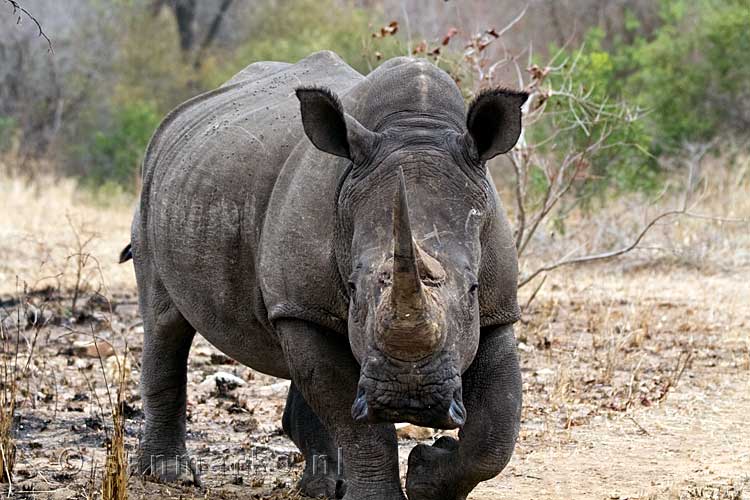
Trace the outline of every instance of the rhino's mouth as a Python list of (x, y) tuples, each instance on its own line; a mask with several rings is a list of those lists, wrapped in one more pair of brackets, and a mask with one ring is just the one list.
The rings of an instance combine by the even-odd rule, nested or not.
[(374, 351), (365, 361), (362, 367), (357, 396), (352, 407), (352, 416), (356, 421), (373, 423), (388, 422), (407, 422), (421, 426), (445, 429), (451, 429), (464, 426), (467, 414), (462, 401), (462, 384), (455, 357), (448, 353), (443, 352), (420, 363), (406, 363), (390, 359), (378, 351)]

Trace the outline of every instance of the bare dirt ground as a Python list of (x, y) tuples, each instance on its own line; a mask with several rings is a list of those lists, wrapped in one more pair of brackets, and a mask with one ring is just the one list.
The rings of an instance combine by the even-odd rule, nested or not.
[[(750, 491), (750, 249), (747, 225), (730, 228), (695, 220), (658, 231), (650, 245), (669, 245), (673, 251), (633, 255), (620, 261), (556, 271), (547, 280), (516, 327), (523, 367), (525, 403), (521, 435), (513, 461), (499, 477), (482, 485), (469, 497), (474, 500), (525, 499), (749, 499)], [(113, 385), (118, 360), (127, 366), (123, 408), (127, 451), (133, 454), (143, 421), (137, 389), (142, 326), (138, 315), (131, 263), (120, 267), (113, 262), (127, 238), (131, 207), (117, 200), (106, 206), (80, 197), (70, 184), (29, 186), (4, 178), (0, 184), (0, 211), (5, 215), (0, 230), (0, 291), (4, 368), (17, 364), (16, 433), (17, 452), (13, 486), (2, 491), (18, 498), (98, 498), (112, 406), (106, 388)], [(298, 498), (292, 487), (301, 470), (301, 458), (279, 427), (288, 384), (240, 366), (199, 338), (191, 353), (189, 387), (189, 450), (203, 469), (204, 489), (166, 486), (129, 478), (130, 498)], [(750, 216), (747, 184), (741, 185), (739, 193), (716, 202), (723, 215)], [(402, 474), (409, 449), (418, 441), (431, 443), (434, 431), (407, 427), (401, 431)], [(221, 371), (238, 377), (239, 381), (217, 384), (213, 377)], [(535, 290), (533, 283), (520, 291), (524, 304)], [(550, 244), (549, 251), (562, 255), (563, 249)], [(581, 239), (593, 238), (578, 227)], [(73, 309), (76, 282), (80, 293)], [(622, 218), (615, 209), (608, 219)]]

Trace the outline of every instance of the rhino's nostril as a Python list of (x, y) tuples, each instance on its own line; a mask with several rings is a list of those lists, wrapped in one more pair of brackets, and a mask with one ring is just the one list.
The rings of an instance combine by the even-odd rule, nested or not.
[(466, 416), (466, 411), (464, 406), (462, 402), (458, 398), (454, 397), (449, 408), (449, 416), (452, 421), (452, 423), (459, 427), (463, 426), (465, 424)]
[(366, 395), (364, 390), (360, 388), (358, 392), (357, 397), (352, 407), (352, 416), (354, 420), (360, 422), (367, 421), (369, 416), (369, 408), (366, 399)]

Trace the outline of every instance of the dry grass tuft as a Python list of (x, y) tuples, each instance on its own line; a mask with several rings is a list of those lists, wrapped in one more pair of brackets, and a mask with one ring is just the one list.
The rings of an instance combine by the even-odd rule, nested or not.
[(2, 338), (3, 351), (2, 356), (2, 375), (0, 395), (0, 482), (12, 484), (12, 475), (15, 464), (15, 443), (13, 437), (13, 430), (16, 408), (17, 383), (16, 376), (17, 356), (11, 356), (10, 341), (4, 324), (0, 321), (0, 334)]
[[(113, 400), (108, 386), (107, 390), (110, 401), (113, 428), (112, 433), (109, 437), (106, 446), (107, 450), (102, 488), (102, 500), (127, 500), (128, 465), (126, 458), (124, 432), (124, 420), (122, 412), (123, 406), (123, 398), (127, 377), (126, 357), (115, 357), (117, 368), (115, 381), (117, 385), (116, 396)], [(106, 383), (106, 372), (101, 355), (99, 356), (102, 372)]]
[[(130, 367), (128, 363), (129, 348), (126, 338), (124, 344), (123, 355), (119, 356), (110, 343), (104, 344), (110, 349), (103, 352), (100, 348), (99, 339), (92, 329), (92, 337), (105, 387), (111, 415), (112, 427), (112, 433), (107, 435), (106, 446), (106, 456), (102, 484), (102, 500), (127, 500), (128, 466), (125, 445), (125, 420), (123, 415), (125, 404), (124, 398), (130, 379)], [(108, 330), (112, 330), (114, 314), (111, 301), (107, 297), (102, 297), (106, 302), (107, 313), (104, 318)], [(104, 409), (100, 408), (103, 416)]]
[(5, 384), (6, 377), (4, 372), (4, 377), (2, 395), (0, 399), (0, 482), (7, 483), (12, 483), (12, 476), (15, 464), (15, 457), (16, 451), (13, 436), (13, 427), (15, 416), (15, 410), (16, 384), (13, 382), (8, 390)]

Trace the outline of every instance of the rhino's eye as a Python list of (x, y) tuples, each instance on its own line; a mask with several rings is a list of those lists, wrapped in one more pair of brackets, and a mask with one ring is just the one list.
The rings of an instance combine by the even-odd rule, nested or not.
[(391, 276), (390, 272), (386, 271), (384, 271), (379, 274), (378, 280), (379, 279), (380, 284), (385, 285), (387, 285), (391, 283)]
[(352, 294), (352, 296), (356, 294), (356, 283), (352, 281), (349, 281), (348, 284), (348, 289), (351, 296)]
[(473, 282), (469, 289), (469, 294), (474, 295), (475, 295), (479, 288), (479, 283), (475, 282), (474, 284)]

